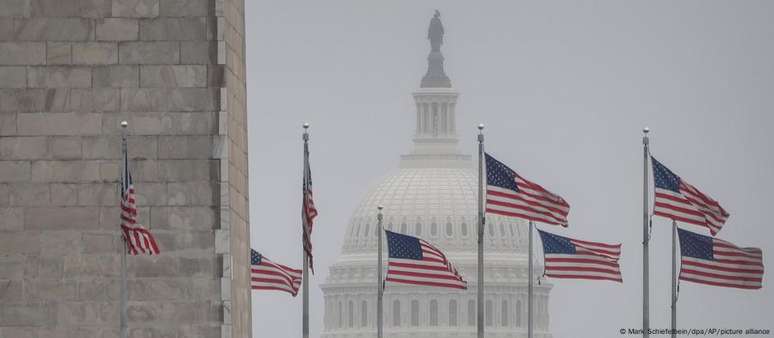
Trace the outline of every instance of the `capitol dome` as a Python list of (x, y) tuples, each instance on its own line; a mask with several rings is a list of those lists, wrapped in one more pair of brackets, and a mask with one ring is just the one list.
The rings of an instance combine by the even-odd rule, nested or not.
[[(447, 252), (475, 253), (476, 247), (477, 181), (471, 160), (467, 158), (459, 164), (468, 164), (464, 167), (445, 167), (441, 166), (421, 167), (403, 167), (382, 179), (380, 183), (371, 189), (354, 213), (347, 229), (342, 251), (344, 255), (361, 254), (373, 254), (376, 248), (376, 211), (379, 204), (384, 207), (384, 227), (388, 230), (420, 237), (440, 246)], [(490, 217), (486, 245), (487, 253), (513, 253), (526, 254), (526, 234), (519, 223), (514, 223), (500, 217)]]
[[(325, 283), (321, 286), (325, 300), (323, 338), (376, 337), (377, 253), (377, 206), (384, 206), (384, 229), (423, 238), (444, 251), (468, 283), (468, 290), (457, 290), (419, 286), (388, 284), (384, 292), (384, 337), (476, 337), (477, 209), (477, 169), (470, 156), (459, 152), (455, 121), (457, 94), (443, 70), (443, 56), (434, 44), (428, 57), (429, 67), (419, 89), (413, 94), (416, 105), (416, 126), (413, 151), (400, 157), (398, 168), (372, 187), (353, 214), (347, 227), (341, 255), (332, 267)], [(526, 222), (497, 216), (487, 216), (484, 239), (485, 255), (485, 337), (527, 337), (527, 267), (528, 227)], [(545, 282), (535, 285), (534, 314), (535, 337), (548, 338), (548, 298), (551, 286)], [(543, 270), (536, 265), (536, 274)]]

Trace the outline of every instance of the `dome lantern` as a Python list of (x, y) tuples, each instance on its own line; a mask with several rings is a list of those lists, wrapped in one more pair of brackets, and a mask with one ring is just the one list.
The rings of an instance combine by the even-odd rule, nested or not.
[(444, 29), (440, 19), (440, 13), (437, 9), (428, 29), (428, 36), (431, 46), (431, 50), (428, 59), (428, 69), (421, 82), (419, 89), (413, 93), (416, 109), (416, 125), (414, 139), (414, 146), (411, 153), (402, 156), (401, 168), (441, 167), (462, 168), (471, 166), (470, 156), (461, 154), (457, 147), (458, 143), (456, 123), (456, 109), (458, 92), (452, 88), (451, 83), (443, 68), (444, 58), (441, 53), (440, 48), (443, 42)]

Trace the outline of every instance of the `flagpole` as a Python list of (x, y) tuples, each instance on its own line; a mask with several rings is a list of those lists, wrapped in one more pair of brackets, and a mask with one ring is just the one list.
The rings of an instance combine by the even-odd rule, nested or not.
[(677, 314), (677, 271), (676, 256), (677, 224), (675, 220), (672, 220), (672, 267), (671, 290), (671, 337), (676, 338)]
[(308, 287), (308, 276), (309, 278), (308, 269), (308, 258), (302, 247), (302, 251), (304, 252), (303, 262), (302, 283), (302, 323), (302, 338), (309, 338), (309, 324)]
[(379, 205), (377, 217), (378, 225), (377, 248), (378, 265), (377, 266), (377, 338), (383, 338), (383, 300), (384, 284), (382, 274), (383, 270), (382, 255), (382, 244), (383, 228), (382, 224), (383, 216), (382, 212), (383, 206)]
[[(304, 245), (302, 245), (303, 268), (302, 279), (302, 288), (303, 286), (302, 295), (302, 338), (309, 338), (309, 291), (308, 293), (309, 263), (308, 256), (304, 248)], [(303, 135), (304, 146), (303, 163), (304, 177), (305, 183), (308, 178), (306, 176), (308, 172), (308, 148), (309, 134), (308, 132), (309, 124), (305, 122), (303, 126), (304, 130)], [(307, 220), (305, 215), (303, 201), (302, 203), (302, 244), (303, 242), (304, 231), (307, 229)]]
[(478, 125), (479, 133), (478, 137), (479, 149), (479, 167), (478, 178), (479, 182), (478, 191), (478, 253), (477, 261), (478, 263), (477, 280), (477, 338), (484, 338), (484, 249), (484, 243), (483, 243), (485, 219), (483, 194), (484, 192), (483, 184), (484, 148), (484, 136), (483, 131), (484, 127), (483, 123)]
[[(127, 309), (128, 298), (127, 285), (127, 254), (128, 248), (125, 237), (122, 234), (121, 239), (122, 246), (121, 263), (120, 308), (120, 338), (128, 338), (128, 330), (127, 326), (128, 322)], [(122, 149), (122, 162), (124, 167), (122, 172), (126, 172), (127, 168), (124, 168), (128, 165), (127, 156), (127, 129), (128, 125), (127, 121), (121, 121)], [(126, 179), (125, 175), (121, 175), (122, 184), (128, 183), (122, 181)]]
[(649, 128), (645, 127), (643, 130), (643, 185), (643, 243), (643, 288), (643, 338), (649, 338), (649, 223), (650, 219), (649, 212), (649, 195), (648, 172), (649, 150), (649, 137), (648, 139)]
[(531, 220), (529, 223), (529, 252), (528, 257), (529, 261), (528, 266), (528, 273), (529, 277), (528, 286), (528, 338), (533, 338), (533, 284), (533, 269), (533, 234), (534, 224)]

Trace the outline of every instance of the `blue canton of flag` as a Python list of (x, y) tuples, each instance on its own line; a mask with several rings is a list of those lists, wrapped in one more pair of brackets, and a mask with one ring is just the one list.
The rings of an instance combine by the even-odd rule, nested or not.
[(252, 249), (251, 250), (251, 265), (258, 265), (261, 263), (262, 259), (262, 255), (256, 251)]
[(659, 162), (653, 158), (653, 172), (655, 187), (672, 191), (679, 194), (680, 178), (670, 170)]
[(391, 232), (387, 237), (389, 250), (389, 257), (392, 258), (410, 259), (417, 260), (422, 260), (422, 252), (421, 245), (418, 238)]
[(713, 249), (713, 242), (711, 237), (698, 235), (682, 229), (678, 229), (678, 233), (680, 237), (680, 245), (681, 255), (708, 260), (714, 260)]
[(544, 254), (569, 254), (571, 255), (576, 253), (576, 249), (569, 239), (561, 236), (551, 234), (538, 230), (542, 241), (544, 250)]
[(488, 154), (486, 154), (485, 157), (487, 172), (486, 171), (487, 185), (496, 186), (502, 188), (511, 190), (515, 192), (519, 191), (518, 185), (516, 183), (515, 178), (517, 174), (511, 169)]

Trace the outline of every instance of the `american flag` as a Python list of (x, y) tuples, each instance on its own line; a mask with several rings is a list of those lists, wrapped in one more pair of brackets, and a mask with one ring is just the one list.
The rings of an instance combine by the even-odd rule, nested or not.
[(504, 216), (521, 218), (533, 221), (562, 226), (566, 227), (568, 223), (567, 218), (570, 208), (569, 204), (561, 197), (550, 192), (539, 185), (524, 179), (511, 169), (488, 154), (485, 153), (487, 186), (486, 193), (486, 212)]
[(462, 277), (454, 266), (439, 249), (424, 240), (410, 236), (386, 231), (387, 237), (389, 256), (388, 269), (385, 281), (395, 283), (463, 289), (467, 289), (467, 283)]
[(153, 255), (158, 255), (160, 252), (154, 237), (150, 231), (138, 223), (138, 212), (136, 204), (136, 197), (131, 174), (128, 165), (128, 156), (126, 151), (124, 151), (123, 166), (123, 170), (121, 180), (121, 196), (120, 207), (121, 211), (120, 216), (123, 235), (129, 255), (137, 255), (141, 253)]
[(654, 158), (651, 156), (655, 187), (654, 214), (677, 221), (707, 227), (713, 236), (717, 234), (730, 215), (714, 200), (683, 180)]
[(302, 210), (303, 223), (302, 225), (303, 237), (303, 247), (308, 259), (310, 271), (314, 272), (313, 262), (312, 245), (311, 237), (313, 228), (313, 220), (318, 214), (313, 201), (312, 184), (311, 171), (309, 161), (309, 154), (308, 145), (305, 143), (304, 153), (303, 193)]
[(679, 279), (686, 281), (715, 286), (749, 289), (760, 289), (762, 285), (762, 279), (764, 271), (762, 252), (759, 248), (740, 248), (729, 242), (695, 233), (678, 228), (681, 254), (681, 269)]
[(302, 280), (302, 271), (298, 269), (293, 269), (281, 264), (274, 263), (253, 249), (251, 249), (251, 288), (257, 290), (277, 290), (287, 292), (296, 297)]
[(577, 279), (608, 280), (622, 282), (622, 277), (618, 261), (621, 253), (621, 244), (609, 244), (577, 240), (538, 230), (542, 241), (544, 252), (544, 260), (545, 276), (554, 278)]

